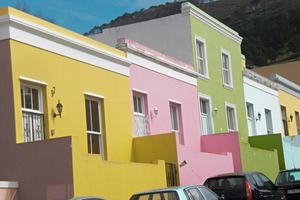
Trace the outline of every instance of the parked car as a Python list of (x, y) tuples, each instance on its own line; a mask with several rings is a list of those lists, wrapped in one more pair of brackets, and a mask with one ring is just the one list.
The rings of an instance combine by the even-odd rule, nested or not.
[(106, 200), (103, 198), (91, 196), (86, 196), (84, 197), (75, 197), (71, 199), (68, 200)]
[(282, 190), (288, 200), (299, 200), (300, 198), (300, 169), (291, 169), (287, 170), (283, 170), (279, 172), (276, 179), (275, 184), (278, 185), (279, 189)]
[(259, 200), (263, 199), (266, 200), (270, 199), (275, 200), (286, 200), (285, 196), (271, 180), (265, 175), (259, 172), (242, 172), (238, 173), (232, 173), (222, 174), (208, 178), (203, 184), (208, 187), (218, 195), (226, 200)]
[(131, 196), (130, 200), (220, 200), (221, 198), (212, 191), (206, 187), (201, 185), (192, 185), (188, 186), (184, 186), (172, 187), (147, 191), (134, 194)]

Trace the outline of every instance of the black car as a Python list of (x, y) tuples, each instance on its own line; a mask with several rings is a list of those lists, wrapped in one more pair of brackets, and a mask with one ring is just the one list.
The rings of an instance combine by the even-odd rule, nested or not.
[(275, 200), (286, 200), (285, 196), (271, 180), (265, 175), (259, 172), (242, 172), (238, 173), (232, 173), (222, 174), (208, 178), (203, 184), (209, 188), (222, 198), (226, 200), (266, 200), (270, 199)]
[(275, 184), (278, 185), (279, 189), (283, 191), (285, 195), (288, 200), (300, 200), (300, 169), (291, 169), (287, 170), (283, 170), (279, 172), (276, 179)]

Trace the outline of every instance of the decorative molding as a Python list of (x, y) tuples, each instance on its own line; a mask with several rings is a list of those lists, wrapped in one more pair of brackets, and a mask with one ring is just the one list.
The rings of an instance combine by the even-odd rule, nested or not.
[(195, 78), (196, 78), (200, 77), (198, 73), (194, 71), (194, 67), (161, 53), (149, 48), (142, 45), (138, 43), (125, 38), (120, 38), (119, 40), (118, 38), (118, 43), (115, 48), (125, 51), (126, 52), (134, 53), (133, 54), (141, 56), (149, 60), (151, 60), (157, 63), (162, 64), (166, 67), (171, 69), (177, 71)]
[(265, 77), (262, 76), (255, 72), (245, 68), (243, 71), (243, 76), (244, 76), (258, 83), (265, 85), (265, 86), (275, 90), (279, 90), (278, 84)]
[(225, 25), (206, 13), (200, 9), (194, 6), (188, 2), (186, 2), (182, 4), (182, 6), (181, 10), (182, 14), (189, 14), (197, 19), (202, 22), (219, 32), (224, 35), (233, 40), (239, 44), (241, 44), (243, 38), (242, 37), (238, 35), (238, 33)]

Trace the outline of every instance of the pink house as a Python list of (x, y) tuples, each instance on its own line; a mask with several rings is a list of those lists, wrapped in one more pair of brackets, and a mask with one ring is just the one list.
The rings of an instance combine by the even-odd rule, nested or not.
[[(201, 145), (201, 135), (199, 107), (199, 98), (197, 88), (197, 82), (198, 74), (194, 71), (194, 67), (186, 64), (128, 39), (123, 38), (118, 40), (117, 48), (124, 50), (127, 54), (127, 58), (133, 63), (130, 67), (130, 82), (132, 91), (134, 133), (133, 146), (138, 150), (134, 157), (141, 162), (150, 162), (157, 159), (165, 160), (167, 173), (167, 185), (202, 184), (207, 177), (215, 174), (234, 171), (234, 166), (232, 153), (226, 152), (211, 153), (203, 152)], [(213, 141), (205, 142), (205, 149), (210, 144), (218, 148)]]

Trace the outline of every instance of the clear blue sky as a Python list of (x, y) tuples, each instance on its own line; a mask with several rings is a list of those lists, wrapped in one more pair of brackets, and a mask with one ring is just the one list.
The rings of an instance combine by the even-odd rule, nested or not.
[(21, 7), (25, 6), (31, 13), (36, 14), (40, 14), (44, 17), (49, 19), (53, 19), (55, 24), (76, 32), (80, 34), (87, 32), (95, 26), (105, 24), (103, 23), (108, 23), (112, 20), (126, 13), (131, 13), (139, 10), (143, 8), (146, 9), (152, 6), (163, 4), (167, 2), (172, 2), (175, 0), (0, 0), (0, 7), (7, 6), (16, 7), (18, 4), (20, 8)]

